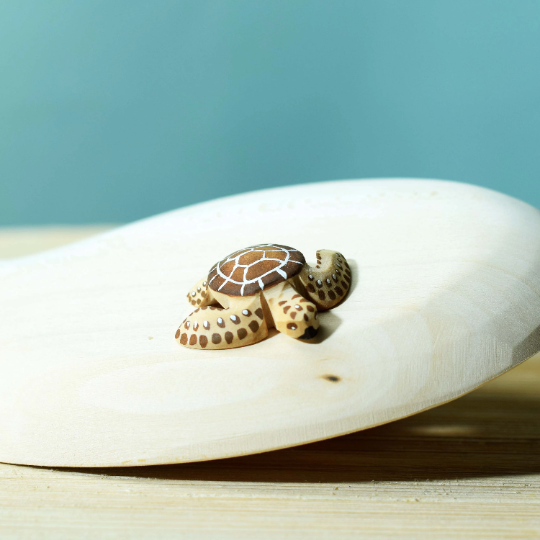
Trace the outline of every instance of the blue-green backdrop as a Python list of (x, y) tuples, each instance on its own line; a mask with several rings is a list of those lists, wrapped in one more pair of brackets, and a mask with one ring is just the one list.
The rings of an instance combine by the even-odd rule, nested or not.
[(0, 225), (55, 223), (124, 222), (206, 199), (265, 187), (342, 178), (387, 176), (432, 177), (470, 182), (500, 190), (540, 206), (540, 0), (98, 0), (3, 0), (0, 4)]

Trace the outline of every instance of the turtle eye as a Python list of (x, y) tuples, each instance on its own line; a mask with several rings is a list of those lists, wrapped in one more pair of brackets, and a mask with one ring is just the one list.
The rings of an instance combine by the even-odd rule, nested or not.
[(303, 335), (299, 336), (298, 340), (299, 339), (304, 340), (309, 340), (314, 338), (318, 333), (318, 329), (317, 329), (312, 326), (308, 326), (310, 327), (307, 327)]

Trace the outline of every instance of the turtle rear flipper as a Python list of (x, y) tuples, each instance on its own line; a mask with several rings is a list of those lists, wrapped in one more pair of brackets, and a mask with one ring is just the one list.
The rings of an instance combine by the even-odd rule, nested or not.
[(193, 306), (202, 307), (213, 305), (217, 305), (218, 303), (213, 294), (211, 289), (208, 286), (207, 278), (205, 277), (197, 282), (191, 289), (187, 295), (188, 302), (192, 304)]

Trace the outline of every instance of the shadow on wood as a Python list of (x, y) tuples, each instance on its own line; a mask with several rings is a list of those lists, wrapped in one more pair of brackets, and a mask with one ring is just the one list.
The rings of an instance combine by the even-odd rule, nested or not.
[(540, 396), (499, 395), (476, 392), (456, 401), (403, 420), (354, 434), (294, 448), (257, 455), (199, 463), (129, 468), (87, 469), (55, 469), (96, 475), (172, 480), (230, 482), (333, 483), (430, 480), (447, 480), (478, 477), (531, 474), (540, 472)]

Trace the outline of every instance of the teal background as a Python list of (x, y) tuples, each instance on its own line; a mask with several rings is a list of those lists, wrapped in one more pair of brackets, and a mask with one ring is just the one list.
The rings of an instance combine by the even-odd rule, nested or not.
[(390, 176), (442, 178), (474, 183), (500, 190), (540, 206), (540, 1), (536, 0), (372, 0), (194, 0), (109, 0), (47, 1), (3, 0), (0, 4), (0, 225), (60, 223), (124, 222), (207, 199), (265, 187), (342, 178)]

